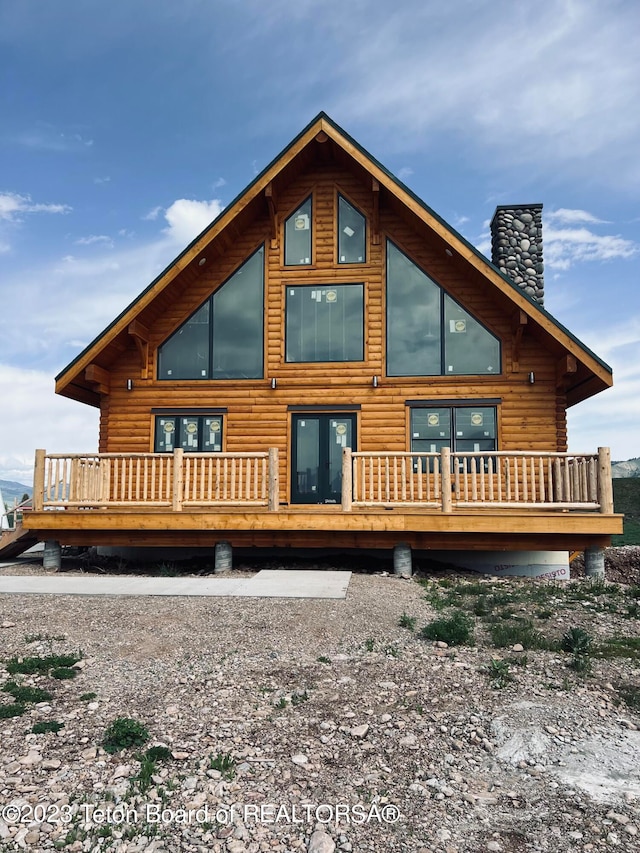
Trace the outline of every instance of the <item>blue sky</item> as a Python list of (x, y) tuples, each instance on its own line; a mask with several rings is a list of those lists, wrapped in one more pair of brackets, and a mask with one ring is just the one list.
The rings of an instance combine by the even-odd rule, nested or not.
[(0, 478), (30, 482), (35, 447), (55, 452), (93, 451), (97, 446), (97, 410), (54, 396), (53, 379), (319, 111), (323, 110), (478, 248), (488, 253), (488, 223), (497, 204), (544, 203), (546, 308), (614, 368), (615, 387), (570, 411), (570, 449), (585, 452), (609, 444), (615, 460), (640, 455), (640, 295), (640, 5), (634, 0), (540, 0), (536, 5), (495, 0), (400, 0), (392, 5), (374, 0), (260, 0), (55, 0), (0, 0)]

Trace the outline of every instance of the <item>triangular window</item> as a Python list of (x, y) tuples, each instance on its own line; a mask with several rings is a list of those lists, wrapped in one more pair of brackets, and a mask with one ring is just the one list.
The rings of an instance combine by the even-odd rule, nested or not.
[(260, 247), (190, 318), (158, 348), (158, 378), (166, 380), (226, 379), (263, 378), (264, 336), (264, 248)]
[(450, 296), (399, 249), (391, 241), (387, 241), (387, 376), (480, 375), (501, 372), (500, 340)]
[(366, 218), (343, 197), (339, 194), (338, 199), (338, 261), (342, 264), (357, 264), (366, 262)]

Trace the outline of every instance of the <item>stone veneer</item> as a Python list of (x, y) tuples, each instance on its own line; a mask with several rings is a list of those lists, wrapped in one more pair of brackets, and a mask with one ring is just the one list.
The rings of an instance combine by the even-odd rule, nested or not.
[(502, 273), (507, 275), (530, 296), (543, 306), (544, 300), (543, 257), (542, 248), (542, 204), (531, 204), (519, 206), (498, 206), (491, 222), (492, 262)]

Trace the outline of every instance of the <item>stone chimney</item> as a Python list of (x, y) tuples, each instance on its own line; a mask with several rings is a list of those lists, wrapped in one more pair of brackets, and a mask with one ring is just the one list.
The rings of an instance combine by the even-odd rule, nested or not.
[(492, 262), (501, 272), (509, 277), (530, 296), (540, 304), (544, 304), (543, 258), (542, 245), (542, 203), (518, 206), (498, 206), (491, 222)]

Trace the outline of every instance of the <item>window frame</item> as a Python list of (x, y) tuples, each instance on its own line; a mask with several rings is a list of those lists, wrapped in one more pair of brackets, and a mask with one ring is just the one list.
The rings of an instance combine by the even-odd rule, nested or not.
[[(415, 411), (446, 410), (450, 413), (449, 427), (450, 433), (447, 444), (444, 436), (440, 442), (440, 446), (448, 446), (452, 455), (479, 452), (493, 453), (499, 451), (500, 443), (500, 423), (501, 399), (473, 399), (469, 400), (433, 399), (431, 400), (413, 400), (405, 402), (408, 409), (408, 421), (409, 453), (432, 452), (414, 448), (414, 441), (428, 441), (429, 439), (414, 436), (415, 431), (413, 417)], [(493, 419), (494, 435), (485, 437), (485, 441), (492, 441), (494, 445), (493, 450), (460, 450), (457, 445), (458, 441), (465, 441), (474, 440), (457, 435), (457, 411), (468, 410), (490, 409), (493, 413)]]
[[(186, 453), (219, 453), (224, 452), (224, 443), (226, 435), (226, 425), (227, 409), (218, 409), (196, 410), (192, 409), (152, 410), (153, 425), (152, 448), (154, 453), (172, 454), (176, 449), (181, 449)], [(210, 449), (203, 447), (205, 434), (204, 423), (207, 419), (220, 421), (220, 430), (216, 431), (220, 433), (219, 449)], [(181, 422), (186, 419), (198, 420), (198, 447), (192, 448), (183, 446), (183, 426)], [(176, 439), (170, 449), (162, 449), (159, 442), (161, 419), (173, 420), (177, 423), (173, 431)]]
[[(385, 244), (385, 280), (384, 285), (385, 305), (385, 376), (390, 379), (403, 378), (435, 378), (471, 376), (476, 377), (493, 377), (503, 375), (503, 343), (501, 338), (485, 323), (469, 310), (419, 264), (403, 249), (393, 240), (387, 236)], [(402, 255), (439, 290), (439, 344), (440, 370), (436, 373), (389, 373), (389, 306), (389, 249), (391, 245)], [(447, 297), (495, 340), (498, 346), (498, 363), (496, 371), (487, 371), (480, 373), (459, 373), (447, 370), (447, 352), (446, 348), (447, 342), (446, 318), (447, 304)]]
[[(366, 360), (366, 284), (363, 280), (356, 282), (345, 282), (320, 284), (316, 283), (312, 284), (288, 283), (284, 285), (284, 364), (298, 365), (303, 364), (313, 365), (322, 364), (363, 364)], [(329, 360), (323, 359), (309, 360), (293, 359), (289, 357), (289, 337), (290, 333), (288, 324), (290, 291), (303, 289), (329, 291), (346, 287), (361, 287), (361, 357), (357, 359), (335, 359)]]
[[(344, 192), (337, 190), (336, 195), (335, 220), (336, 242), (336, 262), (339, 267), (350, 267), (367, 264), (369, 255), (368, 246), (369, 225), (367, 217), (360, 208), (351, 201)], [(363, 259), (360, 261), (342, 261), (340, 258), (340, 236), (341, 232), (340, 211), (340, 203), (341, 199), (358, 214), (362, 217), (364, 224), (363, 253)]]
[[(283, 217), (282, 226), (282, 266), (287, 269), (305, 268), (312, 267), (314, 263), (315, 240), (314, 239), (314, 193), (310, 192), (303, 200), (294, 207), (288, 215)], [(299, 263), (287, 263), (287, 224), (308, 201), (310, 206), (309, 219), (309, 262)]]
[[(156, 348), (156, 367), (155, 374), (158, 382), (199, 382), (214, 381), (218, 382), (227, 381), (235, 382), (240, 381), (254, 381), (264, 379), (265, 369), (265, 346), (266, 342), (265, 327), (265, 289), (267, 281), (266, 271), (267, 255), (266, 246), (264, 241), (240, 263), (227, 278), (210, 293), (208, 297), (193, 310)], [(216, 295), (220, 293), (224, 287), (231, 283), (240, 270), (262, 251), (260, 308), (259, 313), (262, 342), (260, 357), (260, 370), (258, 375), (247, 377), (243, 376), (221, 377), (214, 374), (215, 349), (214, 322), (214, 302)], [(180, 331), (205, 305), (209, 306), (207, 323), (208, 339), (207, 375), (203, 376), (187, 378), (180, 378), (172, 376), (161, 376), (162, 362), (162, 348), (177, 335)]]

